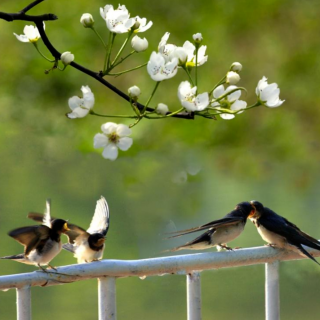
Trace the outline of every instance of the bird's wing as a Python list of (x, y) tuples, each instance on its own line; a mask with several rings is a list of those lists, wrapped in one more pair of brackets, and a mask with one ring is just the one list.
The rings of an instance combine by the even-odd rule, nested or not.
[(266, 217), (262, 216), (259, 221), (265, 228), (286, 238), (289, 243), (293, 245), (302, 244), (310, 247), (316, 249), (320, 250), (320, 242), (316, 239), (310, 236), (302, 231), (294, 224), (289, 221), (285, 218), (274, 213), (272, 214), (269, 213)]
[(64, 233), (67, 235), (69, 243), (73, 244), (74, 242), (75, 244), (76, 239), (80, 236), (85, 235), (83, 236), (89, 237), (89, 233), (87, 231), (80, 227), (74, 224), (67, 223), (69, 230)]
[(46, 202), (46, 209), (44, 215), (43, 221), (43, 225), (48, 226), (50, 229), (52, 226), (52, 224), (51, 223), (53, 219), (51, 219), (51, 203), (50, 199), (47, 199)]
[(196, 227), (179, 231), (174, 232), (170, 233), (174, 235), (167, 238), (172, 238), (181, 236), (187, 234), (207, 229), (216, 229), (222, 227), (233, 225), (243, 221), (243, 218), (239, 217), (224, 217), (224, 218), (210, 222), (206, 224)]
[(188, 249), (188, 247), (194, 246), (194, 245), (203, 243), (204, 244), (209, 244), (211, 240), (211, 237), (214, 232), (214, 230), (208, 230), (193, 240), (192, 240), (188, 242), (183, 245), (173, 248), (167, 251), (176, 251), (184, 248), (187, 249)]
[[(75, 239), (80, 235), (84, 234), (90, 235), (84, 229), (74, 224), (72, 224), (68, 222), (67, 225), (70, 230), (64, 233), (67, 235), (69, 243), (74, 243)], [(31, 212), (28, 214), (28, 218), (29, 218), (35, 221), (42, 222), (42, 224), (45, 219), (45, 215), (39, 213)], [(52, 217), (51, 218), (52, 221), (56, 219)]]
[(29, 212), (27, 216), (28, 218), (41, 223), (46, 226), (50, 228), (52, 227), (52, 221), (56, 218), (51, 217), (50, 210), (51, 206), (50, 203), (50, 199), (47, 199), (46, 202), (46, 209), (44, 214), (33, 212)]
[(44, 240), (48, 238), (50, 233), (50, 228), (46, 227), (48, 226), (40, 225), (42, 226), (31, 226), (18, 228), (11, 231), (8, 234), (25, 247), (24, 253), (27, 255), (40, 243), (40, 241)]
[[(44, 224), (45, 215), (40, 213), (33, 212), (29, 212), (27, 216), (28, 218), (41, 223)], [(56, 218), (51, 218), (52, 220), (50, 221), (52, 221)]]
[(102, 195), (101, 197), (97, 202), (94, 215), (87, 231), (89, 234), (100, 233), (104, 235), (104, 237), (107, 233), (109, 226), (109, 210), (108, 205), (106, 200)]
[(75, 253), (75, 249), (73, 244), (69, 243), (66, 243), (62, 245), (62, 248), (70, 252)]

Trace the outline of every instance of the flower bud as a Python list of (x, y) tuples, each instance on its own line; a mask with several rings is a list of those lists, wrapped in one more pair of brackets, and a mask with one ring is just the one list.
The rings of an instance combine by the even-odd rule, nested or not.
[(202, 35), (201, 33), (197, 33), (193, 35), (193, 39), (195, 43), (201, 43), (203, 39)]
[(156, 111), (157, 113), (162, 115), (166, 115), (166, 114), (169, 110), (168, 106), (162, 103), (159, 103), (156, 109)]
[(72, 52), (67, 51), (69, 52), (66, 52), (62, 53), (60, 58), (62, 62), (65, 66), (69, 65), (74, 59), (74, 55), (72, 54), (70, 53)]
[(85, 13), (81, 16), (80, 20), (81, 24), (86, 28), (92, 28), (94, 24), (94, 20), (91, 14), (87, 13)]
[(146, 38), (141, 39), (140, 37), (136, 35), (136, 36), (133, 37), (131, 43), (132, 48), (137, 52), (141, 52), (146, 50), (148, 47), (148, 42)]
[(140, 25), (140, 22), (136, 20), (136, 21), (132, 27), (131, 26), (131, 30), (135, 30), (139, 29)]
[(128, 89), (128, 93), (131, 98), (136, 101), (138, 98), (138, 97), (141, 93), (141, 92), (140, 88), (136, 86), (133, 86)]
[(231, 66), (230, 69), (231, 71), (240, 72), (242, 69), (242, 64), (238, 62), (234, 62)]
[(233, 71), (229, 71), (226, 76), (226, 83), (232, 85), (233, 85), (239, 82), (240, 78), (239, 74)]

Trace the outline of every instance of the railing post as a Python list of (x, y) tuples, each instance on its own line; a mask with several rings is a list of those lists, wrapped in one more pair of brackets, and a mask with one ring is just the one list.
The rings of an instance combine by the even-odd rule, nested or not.
[(116, 278), (114, 277), (101, 277), (103, 278), (98, 278), (98, 289), (99, 309), (99, 320), (116, 320)]
[(200, 320), (202, 319), (201, 312), (201, 293), (200, 274), (199, 272), (195, 272), (187, 275), (187, 319), (190, 320)]
[(17, 320), (31, 320), (31, 288), (30, 286), (26, 286), (21, 288), (16, 289), (17, 303)]
[(266, 316), (266, 320), (280, 320), (280, 307), (279, 284), (279, 261), (275, 261), (270, 263), (266, 263), (265, 268), (265, 300)]

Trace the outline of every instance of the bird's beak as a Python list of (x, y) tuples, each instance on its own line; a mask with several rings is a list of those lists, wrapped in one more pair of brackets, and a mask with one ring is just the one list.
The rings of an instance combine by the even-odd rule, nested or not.
[(252, 218), (254, 216), (256, 212), (256, 208), (253, 203), (253, 201), (250, 201), (250, 203), (252, 207), (253, 208), (248, 217), (248, 218)]
[(69, 231), (71, 230), (68, 228), (67, 222), (65, 222), (65, 224), (63, 226), (63, 230), (64, 232)]

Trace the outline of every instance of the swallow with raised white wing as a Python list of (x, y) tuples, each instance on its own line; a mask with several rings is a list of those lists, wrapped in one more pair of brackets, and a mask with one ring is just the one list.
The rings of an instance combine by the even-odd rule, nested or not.
[[(105, 246), (105, 239), (109, 226), (109, 210), (107, 202), (105, 198), (102, 196), (97, 202), (94, 214), (89, 228), (86, 230), (76, 225), (68, 223), (69, 230), (66, 233), (69, 239), (69, 243), (63, 244), (62, 248), (75, 254), (74, 257), (77, 258), (78, 263), (83, 263), (95, 261), (102, 259)], [(43, 216), (37, 213), (29, 213), (28, 217), (37, 221), (41, 220)]]

